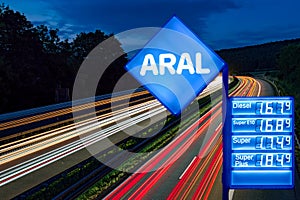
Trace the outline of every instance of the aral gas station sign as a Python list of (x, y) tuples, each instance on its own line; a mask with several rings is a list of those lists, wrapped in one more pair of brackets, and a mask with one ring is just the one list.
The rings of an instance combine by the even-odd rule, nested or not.
[(223, 75), (223, 188), (223, 198), (227, 200), (229, 188), (258, 188), (281, 189), (294, 187), (294, 98), (286, 97), (228, 97), (228, 68), (225, 62), (213, 51), (209, 48), (176, 17), (172, 17), (166, 24), (135, 56), (124, 68), (134, 77), (174, 115), (180, 114), (185, 109), (221, 71)]
[(177, 115), (192, 102), (219, 73), (222, 69), (227, 68), (225, 63), (215, 52), (210, 49), (191, 31), (176, 17), (174, 16), (164, 26), (133, 58), (126, 66), (126, 70), (168, 109), (172, 114)]

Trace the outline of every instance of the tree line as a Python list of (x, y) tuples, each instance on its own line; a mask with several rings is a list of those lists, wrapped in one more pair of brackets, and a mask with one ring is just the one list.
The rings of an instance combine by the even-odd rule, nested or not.
[(221, 50), (217, 53), (227, 62), (231, 74), (249, 74), (249, 72), (258, 72), (262, 70), (264, 71), (267, 79), (270, 79), (275, 82), (280, 91), (280, 94), (286, 96), (293, 96), (295, 100), (295, 112), (296, 124), (297, 130), (300, 129), (300, 39), (291, 39), (293, 40), (278, 41), (264, 44), (245, 47), (240, 48)]
[(231, 74), (237, 74), (249, 72), (253, 72), (263, 70), (278, 70), (282, 69), (280, 65), (283, 64), (279, 62), (280, 55), (285, 52), (283, 52), (284, 48), (290, 45), (296, 45), (300, 43), (300, 39), (293, 39), (289, 40), (279, 41), (257, 45), (228, 49), (223, 49), (216, 52), (225, 60), (229, 67)]
[[(44, 25), (35, 26), (21, 13), (13, 10), (3, 4), (0, 7), (0, 113), (3, 113), (36, 107), (56, 103), (55, 98), (55, 93), (58, 87), (68, 88), (71, 95), (75, 78), (79, 68), (85, 58), (91, 50), (103, 41), (114, 36), (111, 34), (107, 34), (99, 30), (86, 33), (84, 32), (77, 34), (75, 38), (71, 41), (67, 39), (63, 40), (59, 37), (59, 29), (50, 29)], [(293, 95), (298, 98), (299, 94), (294, 91), (299, 91), (300, 84), (299, 75), (300, 56), (299, 49), (300, 39), (295, 39), (239, 48), (220, 50), (216, 52), (227, 62), (231, 74), (238, 74), (262, 70), (275, 70), (279, 71), (275, 76), (285, 84), (288, 91)], [(96, 95), (111, 93), (115, 84), (125, 72), (124, 67), (128, 60), (125, 53), (109, 66), (101, 80)], [(119, 51), (122, 51), (120, 44), (115, 38), (115, 43)]]
[[(77, 34), (75, 38), (71, 41), (67, 39), (63, 40), (60, 39), (58, 29), (50, 29), (44, 25), (35, 26), (21, 13), (13, 10), (3, 4), (0, 7), (0, 113), (3, 113), (36, 107), (55, 103), (55, 93), (58, 88), (68, 88), (71, 94), (73, 85), (78, 70), (81, 64), (90, 51), (103, 41), (114, 36), (111, 34), (106, 34), (99, 30), (86, 33), (84, 32)], [(102, 87), (97, 90), (97, 94), (105, 94), (111, 92), (115, 83), (125, 72), (123, 67), (127, 62), (126, 53), (110, 65), (107, 71), (101, 81)], [(121, 52), (120, 43), (116, 40), (116, 44)]]

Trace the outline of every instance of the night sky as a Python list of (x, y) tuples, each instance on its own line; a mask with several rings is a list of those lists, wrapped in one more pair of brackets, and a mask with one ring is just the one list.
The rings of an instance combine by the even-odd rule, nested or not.
[(9, 5), (11, 9), (19, 11), (25, 15), (34, 25), (44, 24), (50, 27), (59, 29), (61, 38), (74, 38), (77, 33), (93, 31), (99, 29), (107, 33), (118, 33), (133, 28), (155, 26), (153, 27), (161, 27), (169, 18), (175, 14), (208, 45), (215, 49), (220, 49), (245, 46), (287, 39), (300, 38), (300, 0), (153, 0), (149, 1), (133, 0), (88, 0), (84, 1), (76, 0), (51, 0), (47, 1), (39, 0), (6, 0), (4, 5)]

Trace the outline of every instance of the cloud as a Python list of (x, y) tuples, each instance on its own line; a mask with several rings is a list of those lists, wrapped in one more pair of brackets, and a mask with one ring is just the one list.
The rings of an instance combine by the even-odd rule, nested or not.
[(65, 0), (54, 0), (50, 1), (40, 0), (22, 1), (16, 0), (12, 0), (8, 2), (15, 9), (26, 14), (28, 19), (36, 25), (44, 24), (52, 28), (58, 28), (60, 36), (64, 38), (73, 37), (78, 33), (82, 32), (93, 31), (99, 29), (107, 33), (116, 33), (134, 28), (154, 26), (155, 27), (161, 27), (171, 16), (175, 14), (184, 21), (184, 23), (200, 36), (204, 35), (207, 27), (206, 18), (212, 14), (217, 13), (221, 13), (231, 9), (235, 9), (241, 7), (233, 0), (175, 0), (171, 1), (167, 0), (154, 0), (150, 1), (130, 0), (126, 1), (120, 0), (110, 1), (112, 0), (93, 0), (87, 1), (75, 0), (71, 1)]
[(255, 30), (250, 30), (245, 31), (245, 30), (235, 32), (228, 36), (214, 40), (212, 42), (213, 44), (217, 44), (216, 48), (218, 49), (222, 49), (239, 47), (248, 46), (265, 43), (278, 41), (291, 39), (300, 38), (300, 26), (294, 26), (282, 25), (280, 26), (270, 26)]
[(205, 18), (209, 15), (216, 12), (222, 12), (228, 9), (233, 9), (239, 6), (231, 0), (220, 0), (212, 1), (208, 0), (188, 1), (181, 0), (169, 1), (162, 1), (155, 0), (146, 2), (137, 0), (122, 1), (120, 0), (114, 1), (104, 0), (100, 1), (96, 0), (84, 2), (76, 0), (71, 3), (68, 1), (54, 0), (52, 4), (62, 17), (73, 24), (85, 24), (87, 29), (95, 28), (99, 28), (107, 32), (118, 32), (138, 27), (153, 26), (161, 26), (174, 14), (176, 14), (186, 22), (189, 26), (194, 27), (195, 31), (200, 31), (205, 29)]
[(60, 15), (56, 10), (52, 9), (51, 10), (51, 6), (52, 5), (47, 2), (40, 0), (23, 1), (17, 0), (11, 0), (7, 2), (6, 1), (6, 5), (9, 5), (9, 7), (24, 14), (27, 18), (30, 21), (35, 24), (37, 23), (46, 22), (50, 25), (52, 26), (56, 26), (61, 19)]
[(213, 46), (213, 48), (219, 49), (237, 47), (259, 44), (268, 42), (295, 38), (300, 37), (300, 20), (299, 22), (300, 14), (298, 11), (300, 5), (300, 1), (292, 0), (281, 1), (267, 0), (256, 0), (244, 2), (242, 3), (240, 8), (228, 10), (222, 13), (215, 13), (206, 19), (207, 25), (205, 36)]
[(66, 0), (33, 0), (29, 1), (9, 0), (8, 4), (14, 9), (18, 10), (26, 15), (30, 21), (37, 25), (44, 24), (52, 28), (57, 28), (60, 30), (59, 34), (63, 39), (70, 38), (74, 38), (78, 33), (92, 31), (99, 29), (107, 33), (117, 33), (134, 28), (154, 26), (155, 27), (162, 27), (170, 17), (175, 14), (193, 31), (207, 44), (213, 48), (217, 49), (242, 46), (290, 38), (300, 37), (299, 22), (300, 14), (297, 9), (299, 8), (299, 1), (294, 0), (280, 1), (276, 3), (272, 0), (256, 0), (250, 1), (228, 0), (154, 0), (150, 1), (130, 0), (125, 1), (121, 0), (91, 0), (87, 1), (77, 0), (70, 1)]

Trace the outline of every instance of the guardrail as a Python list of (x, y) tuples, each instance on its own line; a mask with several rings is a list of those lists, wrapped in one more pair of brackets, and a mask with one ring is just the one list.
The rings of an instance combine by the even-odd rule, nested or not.
[[(281, 91), (280, 91), (275, 83), (275, 81), (270, 79), (271, 78), (264, 77), (262, 77), (260, 78), (266, 81), (271, 84), (274, 89), (275, 89), (278, 96), (279, 96), (283, 95)], [(297, 132), (295, 128), (294, 134), (296, 135), (294, 135), (296, 146), (295, 144), (295, 148), (298, 148), (300, 152), (300, 138), (299, 140), (300, 134), (298, 137)], [(299, 164), (298, 166), (296, 162), (298, 161), (295, 161), (296, 165), (296, 169), (298, 172), (299, 178), (300, 176), (300, 169)], [(297, 196), (300, 196), (300, 194), (297, 194)]]
[[(14, 119), (16, 119), (33, 115), (52, 111), (69, 107), (71, 107), (74, 105), (80, 105), (97, 101), (108, 98), (112, 96), (112, 94), (104, 94), (105, 95), (101, 95), (78, 100), (65, 102), (61, 103), (44, 106), (35, 108), (18, 111), (9, 113), (1, 114), (0, 115), (0, 122), (7, 121)], [(144, 90), (143, 88), (140, 88), (136, 90), (131, 90), (121, 91), (113, 94), (115, 96), (123, 96), (121, 95), (129, 94), (135, 91), (138, 92)]]
[[(265, 77), (261, 77), (259, 78), (265, 81), (266, 81), (272, 85), (272, 86), (276, 91), (276, 95), (281, 96), (282, 94), (281, 89), (280, 91), (275, 83), (275, 81), (269, 78)], [(299, 143), (300, 139), (298, 137), (297, 133), (296, 135), (296, 130), (295, 133), (295, 139), (298, 147), (300, 150), (300, 141)]]

